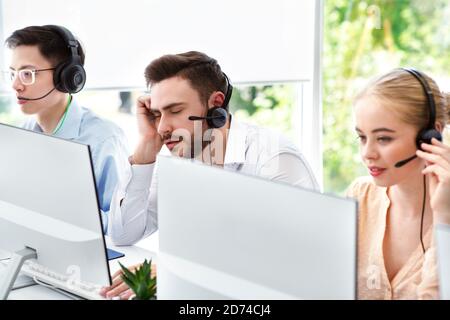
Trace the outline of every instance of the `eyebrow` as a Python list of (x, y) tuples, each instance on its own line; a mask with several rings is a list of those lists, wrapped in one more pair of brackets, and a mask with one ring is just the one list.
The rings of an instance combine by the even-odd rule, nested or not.
[[(383, 127), (381, 128), (377, 128), (373, 130), (372, 129), (372, 133), (385, 132), (395, 133), (397, 131), (387, 128)], [(356, 127), (355, 130), (359, 132), (362, 132), (362, 130), (360, 130), (360, 129)]]
[[(169, 109), (174, 107), (179, 106), (184, 104), (184, 102), (174, 102), (172, 103), (171, 103), (161, 108), (161, 111)], [(151, 109), (152, 112), (160, 112), (160, 110), (158, 109)]]

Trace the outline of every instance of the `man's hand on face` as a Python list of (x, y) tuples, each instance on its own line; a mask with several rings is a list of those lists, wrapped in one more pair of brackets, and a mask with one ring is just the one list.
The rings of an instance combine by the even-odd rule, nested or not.
[(150, 95), (145, 95), (138, 98), (136, 112), (137, 116), (138, 128), (140, 136), (140, 140), (131, 160), (132, 164), (149, 164), (155, 162), (157, 154), (160, 152), (163, 144), (163, 140), (157, 130), (157, 123), (158, 117), (151, 110), (151, 100)]

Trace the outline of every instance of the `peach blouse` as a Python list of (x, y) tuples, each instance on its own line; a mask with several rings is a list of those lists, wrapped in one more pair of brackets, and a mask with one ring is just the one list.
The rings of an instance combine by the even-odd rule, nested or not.
[(359, 213), (358, 220), (358, 295), (358, 299), (439, 299), (438, 276), (436, 258), (436, 249), (434, 244), (433, 227), (426, 231), (423, 239), (426, 250), (425, 255), (420, 245), (415, 249), (405, 264), (390, 282), (385, 267), (383, 252), (383, 243), (386, 227), (386, 219), (390, 201), (387, 192), (388, 188), (375, 185), (371, 177), (362, 177), (355, 180), (348, 189), (347, 195), (358, 200)]

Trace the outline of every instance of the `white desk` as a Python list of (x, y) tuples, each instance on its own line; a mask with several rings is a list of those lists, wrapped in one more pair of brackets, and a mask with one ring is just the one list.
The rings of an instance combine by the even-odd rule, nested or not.
[[(108, 248), (121, 252), (126, 255), (122, 258), (113, 260), (109, 262), (111, 274), (111, 277), (117, 270), (121, 269), (118, 263), (120, 261), (124, 266), (128, 266), (144, 262), (144, 259), (156, 261), (157, 241), (157, 234), (156, 234), (140, 242), (134, 246), (117, 247), (112, 245), (108, 237), (106, 240)], [(35, 285), (11, 291), (8, 298), (10, 300), (68, 300), (71, 299), (67, 296), (54, 290), (45, 287), (41, 285)]]

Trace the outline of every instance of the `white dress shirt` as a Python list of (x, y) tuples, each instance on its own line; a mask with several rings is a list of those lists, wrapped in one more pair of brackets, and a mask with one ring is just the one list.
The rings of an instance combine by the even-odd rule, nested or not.
[[(280, 135), (267, 129), (241, 123), (233, 119), (231, 123), (227, 141), (223, 169), (258, 176), (274, 181), (279, 181), (310, 189), (318, 190), (319, 186), (310, 167), (295, 145)], [(154, 163), (146, 165), (133, 165), (129, 167), (127, 177), (119, 183), (112, 200), (109, 218), (109, 226), (108, 233), (115, 245), (131, 245), (148, 236), (157, 230), (157, 172), (158, 160)]]

